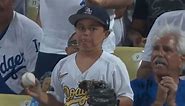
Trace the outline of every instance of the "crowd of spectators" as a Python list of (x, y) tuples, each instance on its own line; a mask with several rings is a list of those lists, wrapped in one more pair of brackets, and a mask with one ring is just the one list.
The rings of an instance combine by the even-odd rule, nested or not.
[[(185, 93), (180, 90), (184, 84), (184, 53), (185, 46), (183, 45), (185, 26), (185, 0), (1, 0), (0, 3), (0, 74), (0, 83), (3, 87), (0, 88), (0, 93), (17, 94), (28, 94), (40, 103), (48, 106), (52, 104), (63, 105), (70, 103), (73, 99), (78, 97), (69, 98), (65, 90), (78, 89), (76, 81), (89, 80), (103, 80), (111, 85), (111, 88), (115, 90), (117, 97), (120, 101), (120, 105), (123, 104), (138, 106), (151, 106), (161, 106), (165, 104), (175, 106), (185, 104), (181, 100)], [(137, 71), (137, 78), (129, 83), (130, 81), (125, 64), (121, 62), (119, 58), (112, 56), (117, 46), (141, 47), (144, 51), (141, 64)], [(21, 76), (26, 72), (32, 72), (38, 80), (37, 85), (27, 89), (23, 90), (24, 88), (21, 84)], [(52, 91), (55, 87), (56, 91), (53, 91), (48, 95), (42, 91), (38, 84), (46, 73), (52, 73), (51, 79)], [(37, 14), (34, 19), (30, 17), (31, 13)], [(148, 94), (145, 99), (140, 97), (146, 93)], [(30, 6), (36, 10), (29, 12)], [(168, 61), (177, 61), (175, 65)], [(63, 74), (61, 79), (59, 73)], [(92, 67), (95, 72), (93, 74)], [(138, 90), (143, 91), (138, 93)], [(41, 97), (46, 99), (44, 101)], [(59, 88), (64, 90), (58, 90)]]

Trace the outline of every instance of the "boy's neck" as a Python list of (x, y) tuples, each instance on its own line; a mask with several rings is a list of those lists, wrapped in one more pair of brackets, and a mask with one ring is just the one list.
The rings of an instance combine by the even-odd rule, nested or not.
[(92, 57), (93, 58), (98, 57), (102, 54), (103, 50), (99, 50), (95, 51), (88, 51), (90, 52), (86, 51), (80, 51), (76, 54), (79, 55), (80, 55), (84, 57)]

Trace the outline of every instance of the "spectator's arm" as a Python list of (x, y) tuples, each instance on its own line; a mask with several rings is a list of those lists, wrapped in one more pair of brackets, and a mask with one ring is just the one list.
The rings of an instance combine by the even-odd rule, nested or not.
[(145, 34), (146, 26), (146, 21), (148, 16), (147, 5), (145, 1), (146, 0), (136, 0), (134, 11), (132, 18), (133, 18), (131, 25), (131, 30), (133, 30), (139, 33), (141, 34), (139, 35), (146, 36)]
[(88, 3), (101, 6), (107, 8), (115, 8), (116, 9), (117, 8), (121, 8), (129, 6), (133, 3), (133, 0), (86, 0), (87, 2)]
[(137, 19), (133, 18), (131, 25), (131, 29), (136, 31), (138, 32), (143, 36), (145, 36), (144, 33), (145, 35), (144, 31), (145, 33), (146, 25), (146, 21), (141, 19)]
[(116, 9), (115, 10), (115, 15), (116, 15), (115, 19), (119, 19), (123, 17), (127, 9), (125, 6), (124, 8)]
[(143, 36), (137, 31), (133, 29), (129, 29), (127, 35), (128, 37), (127, 38), (132, 42), (132, 46), (137, 47), (144, 47), (145, 43), (145, 38), (143, 38)]

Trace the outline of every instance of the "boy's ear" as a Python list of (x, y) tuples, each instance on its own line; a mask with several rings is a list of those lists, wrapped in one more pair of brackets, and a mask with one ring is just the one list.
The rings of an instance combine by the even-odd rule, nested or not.
[(68, 55), (69, 53), (69, 48), (67, 47), (66, 46), (65, 51)]

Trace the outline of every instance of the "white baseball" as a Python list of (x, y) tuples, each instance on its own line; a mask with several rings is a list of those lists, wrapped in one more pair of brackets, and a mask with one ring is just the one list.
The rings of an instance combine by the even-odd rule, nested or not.
[(24, 87), (28, 87), (36, 85), (35, 84), (35, 79), (36, 81), (34, 74), (29, 72), (27, 72), (23, 74), (22, 79), (22, 83)]

